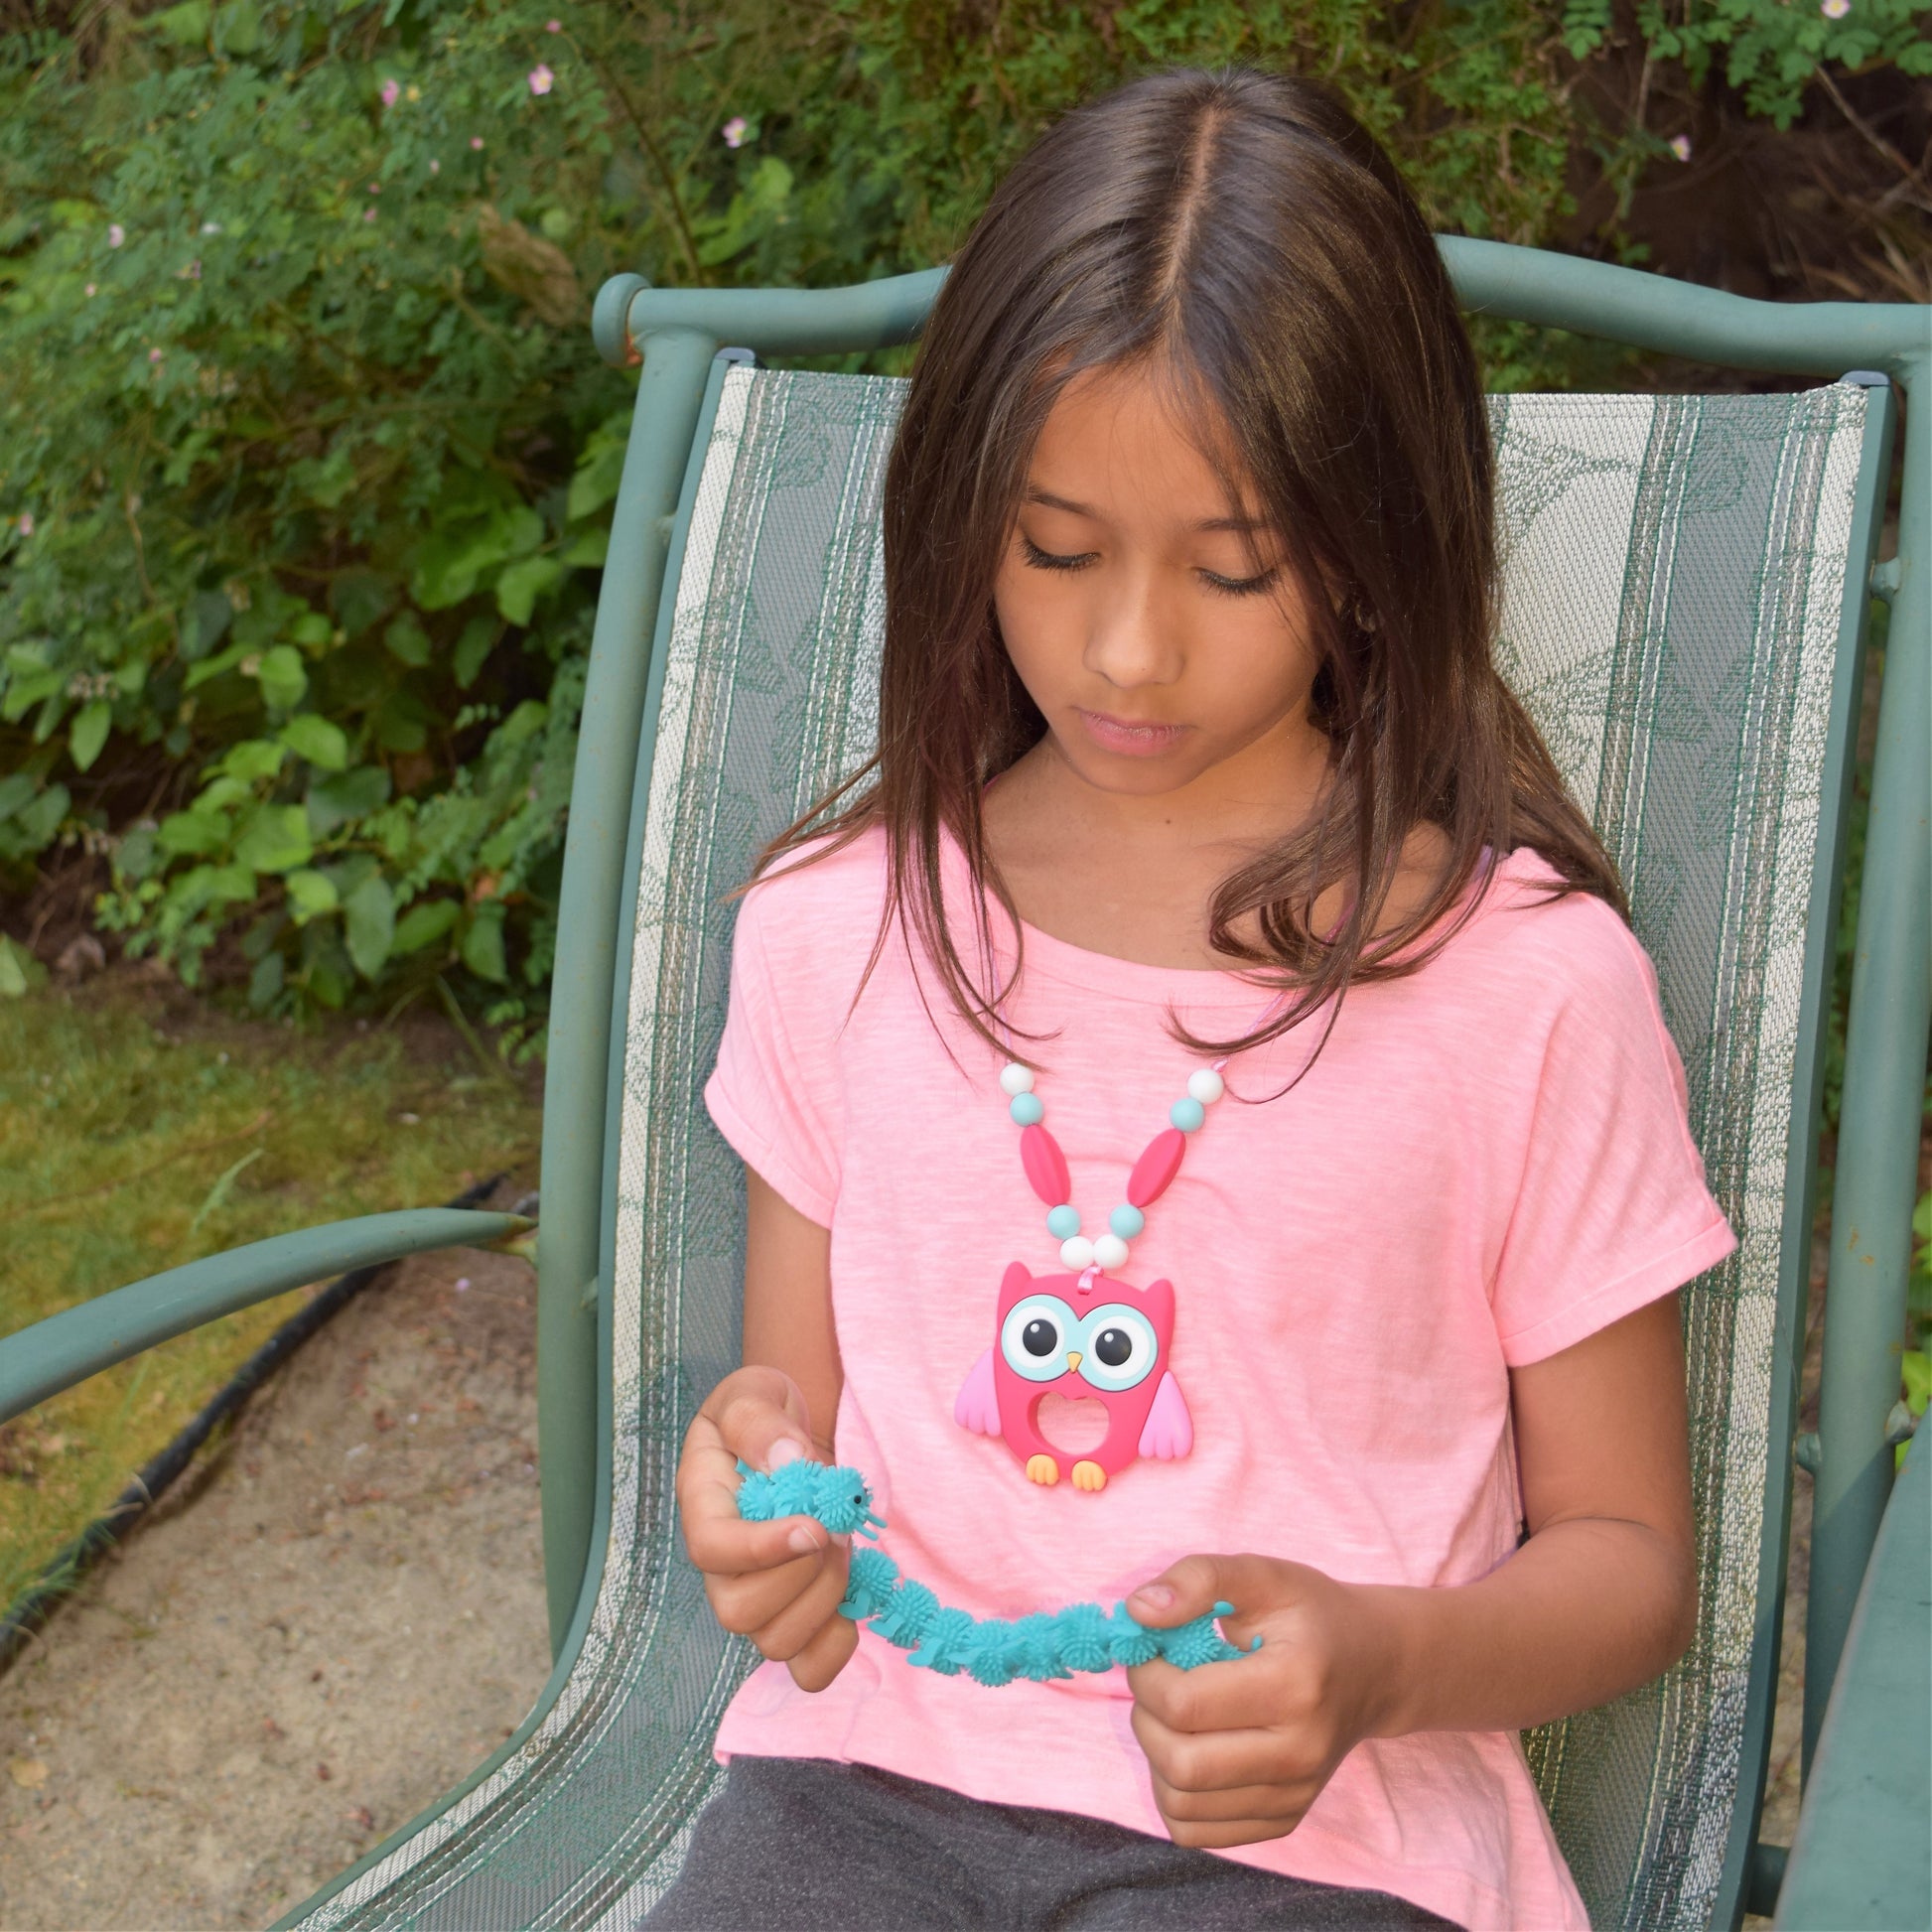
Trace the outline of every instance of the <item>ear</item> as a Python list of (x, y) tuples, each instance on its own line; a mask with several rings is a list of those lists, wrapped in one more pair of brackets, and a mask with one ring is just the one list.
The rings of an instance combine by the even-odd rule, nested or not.
[(1175, 1304), (1175, 1296), (1172, 1282), (1162, 1277), (1150, 1284), (1142, 1294), (1142, 1299), (1151, 1318), (1172, 1328)]
[(1009, 1265), (1003, 1278), (1000, 1294), (1002, 1303), (1016, 1299), (1032, 1286), (1034, 1278), (1025, 1264), (1015, 1261)]

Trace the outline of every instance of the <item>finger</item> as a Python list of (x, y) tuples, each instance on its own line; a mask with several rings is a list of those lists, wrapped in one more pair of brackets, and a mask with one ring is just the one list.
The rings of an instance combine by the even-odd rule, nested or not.
[(834, 1614), (845, 1593), (847, 1567), (844, 1552), (836, 1549), (827, 1553), (818, 1573), (805, 1589), (751, 1634), (763, 1656), (784, 1661), (805, 1648)]
[(706, 1596), (720, 1624), (738, 1634), (751, 1635), (768, 1624), (813, 1586), (826, 1563), (829, 1552), (822, 1551), (810, 1557), (794, 1559), (774, 1569), (757, 1570), (739, 1575), (705, 1574)]
[(1300, 1821), (1261, 1818), (1227, 1822), (1168, 1821), (1171, 1840), (1178, 1847), (1189, 1849), (1219, 1850), (1286, 1837)]
[(713, 1389), (701, 1411), (714, 1421), (725, 1449), (758, 1470), (768, 1470), (800, 1456), (810, 1457), (816, 1454), (808, 1408), (797, 1384), (780, 1370), (764, 1365), (738, 1370)]
[(793, 1516), (766, 1523), (750, 1523), (738, 1516), (734, 1502), (728, 1514), (719, 1513), (714, 1504), (699, 1502), (685, 1509), (680, 1520), (686, 1548), (694, 1566), (709, 1576), (734, 1577), (779, 1571), (801, 1560), (817, 1561), (831, 1544), (831, 1533), (811, 1517)]
[(787, 1660), (787, 1667), (795, 1683), (806, 1692), (817, 1692), (830, 1684), (854, 1653), (858, 1640), (858, 1627), (851, 1619), (834, 1614), (804, 1648)]
[(1182, 1791), (1166, 1784), (1157, 1774), (1152, 1781), (1158, 1807), (1170, 1823), (1224, 1824), (1242, 1821), (1272, 1820), (1291, 1826), (1300, 1821), (1314, 1794), (1302, 1784), (1254, 1784), (1207, 1792)]
[(1138, 1709), (1145, 1709), (1173, 1730), (1192, 1732), (1226, 1732), (1248, 1728), (1256, 1713), (1258, 1695), (1281, 1680), (1266, 1649), (1252, 1656), (1201, 1665), (1184, 1671), (1163, 1659), (1130, 1668), (1126, 1675)]
[(1251, 1556), (1199, 1555), (1184, 1558), (1129, 1594), (1126, 1607), (1136, 1620), (1155, 1628), (1172, 1627), (1210, 1612), (1218, 1601), (1232, 1602), (1238, 1614), (1245, 1602), (1250, 1608), (1262, 1600), (1268, 1580), (1265, 1561)]
[(1279, 1731), (1255, 1728), (1224, 1729), (1204, 1734), (1174, 1730), (1138, 1704), (1129, 1719), (1154, 1776), (1173, 1788), (1196, 1793), (1297, 1781), (1314, 1768), (1298, 1760), (1288, 1739)]

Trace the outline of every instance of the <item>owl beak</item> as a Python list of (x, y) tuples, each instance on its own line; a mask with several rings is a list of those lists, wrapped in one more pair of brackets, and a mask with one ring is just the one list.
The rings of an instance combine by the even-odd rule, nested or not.
[(1071, 1370), (1077, 1371), (1083, 1359), (1083, 1351), (1070, 1350), (1067, 1356), (1068, 1363)]

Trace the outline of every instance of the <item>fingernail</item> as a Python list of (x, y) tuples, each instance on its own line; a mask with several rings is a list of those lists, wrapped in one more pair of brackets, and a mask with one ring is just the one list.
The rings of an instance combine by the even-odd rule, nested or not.
[(816, 1531), (802, 1524), (791, 1530), (788, 1539), (788, 1547), (797, 1554), (810, 1554), (822, 1547)]
[(1165, 1610), (1174, 1601), (1175, 1593), (1171, 1587), (1157, 1584), (1145, 1587), (1133, 1592), (1135, 1600), (1154, 1610)]
[(773, 1444), (767, 1454), (767, 1469), (773, 1471), (805, 1455), (802, 1448), (795, 1440), (782, 1438)]

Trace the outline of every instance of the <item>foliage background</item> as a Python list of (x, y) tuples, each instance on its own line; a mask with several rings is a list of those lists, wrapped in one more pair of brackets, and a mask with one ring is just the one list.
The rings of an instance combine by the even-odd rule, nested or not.
[[(234, 985), (263, 1013), (402, 1002), (427, 988), (534, 1040), (551, 957), (563, 822), (592, 615), (633, 378), (598, 363), (586, 331), (590, 292), (621, 266), (668, 283), (839, 284), (943, 259), (1024, 142), (1073, 100), (1150, 66), (1251, 60), (1326, 75), (1397, 153), (1440, 227), (1669, 265), (1764, 293), (1790, 289), (1921, 295), (1930, 199), (1908, 150), (1925, 137), (1926, 0), (862, 0), (585, 4), (552, 18), (549, 0), (92, 0), (0, 3), (0, 892), (34, 911), (0, 939), (0, 993), (24, 987), (65, 914), (81, 915), (195, 983)], [(1796, 126), (1775, 151), (1792, 187), (1776, 248), (1747, 242), (1712, 264), (1712, 209), (1772, 128)], [(1482, 338), (1496, 386), (1617, 382), (1614, 358), (1577, 342), (1493, 329)]]

